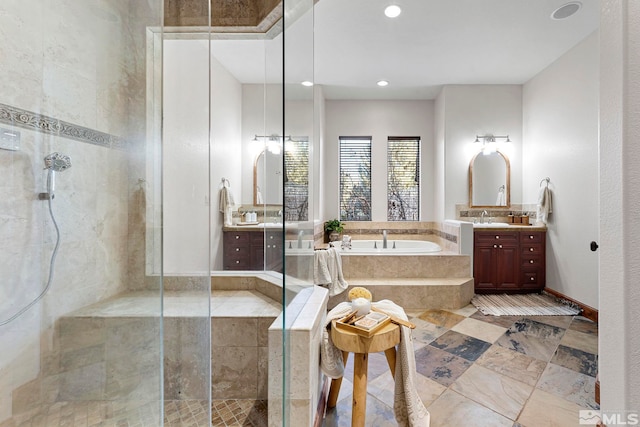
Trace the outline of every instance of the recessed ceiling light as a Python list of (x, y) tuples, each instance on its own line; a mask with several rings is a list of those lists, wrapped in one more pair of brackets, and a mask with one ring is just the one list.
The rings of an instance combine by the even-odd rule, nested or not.
[(389, 83), (389, 82), (385, 80), (381, 80), (377, 82), (377, 85), (381, 87), (384, 87), (388, 85)]
[(386, 7), (384, 12), (386, 16), (390, 18), (394, 18), (398, 17), (401, 13), (401, 9), (399, 6), (395, 5), (391, 5), (387, 7)]
[(314, 85), (314, 83), (310, 81), (305, 81), (301, 82), (302, 85), (308, 87), (310, 87)]
[(581, 2), (573, 1), (575, 2), (570, 2), (558, 8), (551, 14), (551, 18), (555, 20), (562, 20), (567, 18), (571, 16), (577, 12), (582, 6)]

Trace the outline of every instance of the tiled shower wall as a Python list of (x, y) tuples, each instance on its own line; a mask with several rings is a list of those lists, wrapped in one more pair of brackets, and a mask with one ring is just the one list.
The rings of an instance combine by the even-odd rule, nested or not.
[(0, 329), (0, 420), (11, 417), (11, 391), (36, 378), (40, 371), (40, 355), (52, 351), (52, 325), (61, 315), (119, 292), (133, 282), (142, 280), (144, 272), (144, 225), (129, 223), (129, 218), (144, 218), (144, 197), (139, 196), (144, 187), (137, 180), (144, 175), (145, 89), (145, 24), (153, 21), (148, 1), (108, 0), (87, 2), (62, 0), (1, 1), (0, 17), (0, 127), (20, 131), (20, 150), (14, 151), (0, 150), (0, 242), (0, 320), (6, 319), (39, 294), (46, 284), (55, 235), (45, 202), (37, 199), (37, 194), (46, 190), (43, 156), (55, 151), (70, 155), (72, 168), (58, 174), (53, 209), (62, 234), (52, 287), (44, 299), (20, 318)]

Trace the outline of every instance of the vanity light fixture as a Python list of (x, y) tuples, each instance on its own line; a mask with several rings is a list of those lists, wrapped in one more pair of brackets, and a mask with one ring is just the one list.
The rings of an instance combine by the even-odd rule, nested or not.
[(509, 135), (499, 136), (501, 135), (493, 135), (490, 134), (486, 135), (476, 135), (476, 139), (475, 139), (474, 143), (478, 143), (482, 142), (481, 151), (486, 155), (490, 154), (496, 151), (498, 147), (498, 139), (504, 139), (504, 142), (511, 142)]
[(400, 7), (396, 5), (391, 5), (386, 7), (384, 11), (385, 15), (389, 18), (394, 18), (398, 17), (401, 13), (402, 11)]
[(385, 80), (381, 80), (377, 82), (377, 85), (381, 87), (384, 87), (389, 85), (389, 82)]

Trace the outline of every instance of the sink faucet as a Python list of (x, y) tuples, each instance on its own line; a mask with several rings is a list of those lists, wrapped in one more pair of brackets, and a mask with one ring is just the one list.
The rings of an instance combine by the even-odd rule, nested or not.
[(385, 230), (383, 230), (383, 249), (386, 249), (387, 247), (387, 231)]
[(298, 233), (297, 242), (297, 248), (301, 249), (302, 247), (302, 239), (304, 232), (304, 230), (300, 230)]
[(486, 210), (482, 210), (484, 211), (481, 214), (481, 219), (480, 223), (484, 223), (484, 216), (489, 214), (488, 213)]

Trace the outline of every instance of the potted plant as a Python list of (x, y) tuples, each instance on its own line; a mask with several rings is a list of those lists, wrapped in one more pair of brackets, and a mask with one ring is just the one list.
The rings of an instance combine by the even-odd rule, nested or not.
[(329, 236), (329, 241), (338, 241), (340, 237), (340, 233), (344, 230), (344, 224), (337, 219), (333, 219), (325, 222), (324, 227)]

